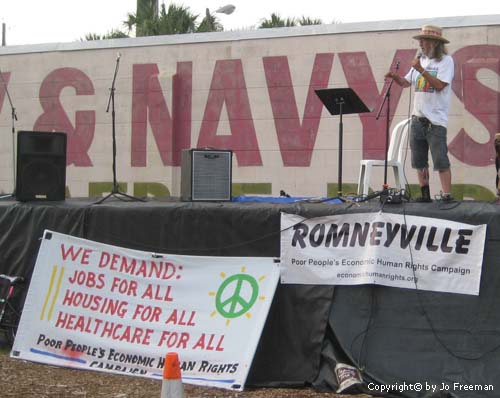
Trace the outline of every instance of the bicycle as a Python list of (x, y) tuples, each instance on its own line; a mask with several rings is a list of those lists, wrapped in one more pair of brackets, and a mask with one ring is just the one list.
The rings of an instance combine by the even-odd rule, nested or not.
[(12, 347), (16, 335), (18, 323), (20, 319), (21, 313), (14, 301), (14, 296), (18, 291), (20, 285), (24, 284), (25, 280), (23, 277), (0, 274), (0, 330), (4, 333), (8, 345)]

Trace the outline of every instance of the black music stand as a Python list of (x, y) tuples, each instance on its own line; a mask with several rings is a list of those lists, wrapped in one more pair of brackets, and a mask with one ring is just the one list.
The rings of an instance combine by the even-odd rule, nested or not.
[(342, 161), (343, 139), (343, 126), (342, 115), (347, 114), (371, 112), (358, 96), (352, 88), (332, 88), (330, 89), (323, 89), (315, 90), (316, 95), (318, 96), (331, 115), (340, 115), (339, 126), (339, 144), (338, 167), (338, 195), (341, 199), (343, 195), (342, 188)]

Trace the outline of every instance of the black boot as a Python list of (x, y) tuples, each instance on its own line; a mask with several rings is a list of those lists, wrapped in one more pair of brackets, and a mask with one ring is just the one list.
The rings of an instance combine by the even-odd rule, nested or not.
[(430, 189), (429, 185), (426, 185), (421, 187), (421, 192), (422, 196), (416, 198), (416, 202), (425, 203), (432, 202), (432, 200), (430, 194)]

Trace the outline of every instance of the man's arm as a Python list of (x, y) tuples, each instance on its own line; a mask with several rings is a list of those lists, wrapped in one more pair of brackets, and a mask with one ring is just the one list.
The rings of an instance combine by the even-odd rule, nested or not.
[(385, 78), (389, 78), (394, 80), (398, 85), (404, 88), (406, 88), (410, 86), (412, 84), (409, 82), (404, 78), (400, 76), (393, 72), (388, 72), (385, 76)]

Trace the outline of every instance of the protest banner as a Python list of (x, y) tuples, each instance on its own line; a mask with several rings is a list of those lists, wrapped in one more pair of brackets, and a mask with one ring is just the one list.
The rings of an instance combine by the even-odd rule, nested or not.
[(165, 354), (172, 351), (178, 353), (181, 363), (183, 382), (200, 385), (242, 390), (270, 307), (279, 277), (279, 262), (271, 258), (186, 256), (150, 253), (107, 245), (45, 230), (39, 251), (11, 356), (22, 359), (54, 365), (161, 379)]
[(486, 225), (473, 225), (432, 218), (378, 212), (374, 213), (348, 214), (305, 219), (300, 216), (281, 213), (281, 282), (285, 284), (314, 284), (345, 285), (376, 284), (395, 287), (475, 295), (479, 294), (481, 271), (486, 234)]

